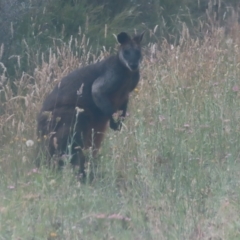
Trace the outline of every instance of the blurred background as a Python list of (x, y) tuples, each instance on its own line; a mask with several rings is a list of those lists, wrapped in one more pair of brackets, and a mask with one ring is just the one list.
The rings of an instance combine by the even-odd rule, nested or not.
[[(200, 0), (196, 1), (188, 0), (119, 0), (114, 1), (110, 0), (44, 0), (40, 1), (36, 0), (0, 0), (0, 60), (7, 69), (8, 77), (13, 78), (17, 76), (16, 67), (21, 57), (21, 68), (19, 74), (23, 71), (30, 71), (34, 69), (38, 63), (31, 61), (29, 54), (34, 56), (39, 55), (39, 62), (41, 57), (39, 52), (49, 52), (54, 40), (57, 45), (62, 41), (67, 42), (71, 38), (77, 38), (82, 39), (83, 34), (88, 44), (96, 54), (103, 45), (108, 49), (116, 40), (111, 36), (121, 31), (128, 31), (132, 32), (135, 28), (137, 31), (148, 30), (145, 38), (151, 38), (151, 41), (161, 42), (166, 38), (170, 44), (178, 44), (182, 31), (187, 28), (192, 37), (202, 38), (206, 31), (211, 31), (211, 28), (216, 27), (225, 26), (225, 31), (231, 31), (232, 23), (238, 21), (238, 9), (240, 4), (238, 0)], [(5, 70), (0, 67), (0, 73)]]

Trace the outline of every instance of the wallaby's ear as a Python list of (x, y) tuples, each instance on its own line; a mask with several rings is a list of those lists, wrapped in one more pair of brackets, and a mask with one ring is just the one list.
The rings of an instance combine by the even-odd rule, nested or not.
[(125, 32), (122, 32), (117, 35), (117, 39), (118, 41), (121, 45), (126, 43), (130, 41), (131, 39), (129, 35)]
[(138, 44), (140, 44), (142, 40), (143, 36), (145, 32), (144, 30), (142, 33), (137, 35), (133, 37), (133, 40)]

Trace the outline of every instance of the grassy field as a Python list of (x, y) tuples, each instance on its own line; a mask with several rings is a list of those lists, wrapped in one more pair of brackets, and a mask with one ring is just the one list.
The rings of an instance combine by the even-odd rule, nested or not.
[[(223, 29), (215, 29), (202, 40), (194, 40), (184, 33), (179, 46), (172, 46), (165, 42), (160, 45), (150, 43), (144, 47), (145, 56), (142, 66), (141, 82), (132, 94), (129, 115), (121, 132), (108, 131), (97, 163), (89, 162), (95, 179), (85, 185), (78, 182), (69, 165), (61, 173), (44, 167), (37, 169), (34, 165), (34, 149), (37, 144), (36, 133), (36, 116), (44, 97), (53, 87), (59, 79), (73, 69), (86, 63), (91, 54), (87, 52), (79, 57), (72, 52), (70, 45), (74, 44), (80, 48), (85, 46), (73, 41), (56, 50), (53, 45), (52, 54), (47, 58), (42, 54), (43, 63), (36, 68), (32, 76), (24, 73), (17, 83), (18, 94), (14, 96), (8, 84), (1, 91), (1, 98), (7, 101), (1, 106), (4, 110), (0, 118), (0, 239), (28, 240), (47, 239), (90, 239), (133, 239), (137, 240), (148, 239), (204, 239), (209, 240), (240, 239), (240, 37), (238, 28), (226, 37)], [(25, 142), (30, 139), (34, 141), (34, 146), (27, 147)], [(103, 52), (100, 58), (109, 53)], [(6, 78), (3, 70), (1, 77)]]

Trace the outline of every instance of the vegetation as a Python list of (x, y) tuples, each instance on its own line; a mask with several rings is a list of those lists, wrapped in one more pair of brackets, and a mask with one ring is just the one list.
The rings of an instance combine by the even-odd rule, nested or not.
[[(106, 0), (45, 0), (41, 1), (35, 0), (0, 0), (0, 46), (3, 50), (0, 55), (0, 61), (3, 62), (7, 70), (8, 77), (13, 81), (21, 75), (22, 71), (27, 72), (32, 74), (38, 63), (41, 63), (41, 52), (48, 53), (54, 39), (56, 44), (61, 45), (61, 41), (67, 42), (72, 38), (81, 38), (83, 33), (88, 40), (95, 53), (99, 55), (99, 49), (104, 45), (107, 49), (114, 44), (114, 39), (111, 34), (116, 34), (121, 31), (131, 31), (134, 29), (142, 30), (153, 29), (158, 24), (158, 30), (155, 34), (155, 41), (161, 42), (166, 39), (173, 44), (178, 44), (184, 25), (187, 27), (192, 36), (203, 38), (203, 33), (214, 25), (224, 25), (232, 15), (233, 9), (236, 10), (239, 5), (238, 0), (203, 0), (199, 1), (185, 0), (133, 0), (131, 1), (125, 0), (118, 1)], [(21, 58), (21, 69), (15, 70)], [(148, 39), (154, 34), (151, 31), (148, 36), (144, 36)]]
[[(52, 1), (42, 1), (36, 9), (31, 7), (38, 2), (33, 0), (23, 6), (16, 3), (20, 1), (8, 0), (15, 8), (14, 14), (5, 15), (9, 19), (26, 19), (12, 30), (10, 25), (1, 29), (9, 43), (0, 44), (0, 219), (0, 239), (174, 239), (239, 239), (240, 211), (240, 164), (239, 157), (240, 135), (240, 80), (240, 43), (238, 15), (234, 10), (224, 24), (209, 14), (206, 22), (200, 18), (188, 19), (197, 28), (191, 28), (174, 13), (170, 17), (179, 20), (172, 25), (143, 25), (146, 32), (141, 82), (132, 94), (129, 115), (121, 132), (108, 131), (98, 160), (90, 159), (87, 169), (93, 173), (95, 180), (82, 184), (78, 181), (69, 164), (61, 172), (41, 166), (38, 170), (34, 164), (35, 156), (35, 148), (38, 143), (36, 135), (36, 115), (45, 96), (61, 78), (73, 69), (101, 59), (114, 52), (115, 42), (113, 35), (126, 26), (132, 30), (134, 25), (121, 24), (121, 16), (109, 10), (108, 14), (101, 9), (97, 13), (108, 17), (114, 24), (113, 17), (118, 16), (114, 25), (104, 25), (102, 18), (97, 29), (89, 29), (95, 24), (87, 25), (86, 16), (82, 18), (81, 24), (90, 28), (80, 28), (77, 36), (71, 36), (71, 31), (78, 29), (78, 25), (72, 25), (71, 20), (67, 18), (72, 29), (68, 33), (61, 27), (67, 23), (60, 20), (55, 21), (57, 13), (46, 8), (46, 22), (55, 24), (42, 29), (44, 25), (38, 14), (42, 12), (47, 2), (51, 5)], [(62, 3), (66, 12), (71, 13), (81, 22), (81, 15), (76, 13), (70, 3), (80, 4), (80, 1), (59, 1), (54, 7), (59, 10), (58, 4)], [(177, 45), (162, 33), (179, 28)], [(91, 1), (92, 6), (97, 2), (101, 2), (102, 6), (106, 6), (107, 1)], [(136, 20), (140, 14), (131, 20), (138, 27)], [(99, 34), (105, 37), (98, 40), (94, 38)], [(35, 18), (29, 21), (34, 10)], [(1, 0), (1, 12), (3, 4), (7, 1)], [(220, 16), (223, 22), (223, 13), (219, 12)], [(25, 29), (27, 34), (21, 34)], [(98, 47), (93, 44), (98, 41)], [(140, 9), (134, 8), (134, 12)]]
[[(240, 210), (239, 179), (240, 168), (239, 157), (240, 134), (239, 111), (240, 42), (238, 21), (235, 21), (227, 36), (223, 28), (214, 27), (211, 32), (206, 32), (202, 40), (190, 37), (187, 27), (182, 33), (178, 46), (171, 45), (166, 41), (159, 43), (150, 43), (144, 48), (145, 56), (142, 66), (142, 81), (132, 95), (129, 116), (122, 131), (117, 133), (109, 130), (98, 160), (89, 162), (89, 167), (95, 176), (93, 181), (83, 184), (77, 181), (70, 165), (60, 171), (55, 171), (44, 166), (37, 170), (33, 162), (35, 156), (34, 149), (38, 141), (35, 134), (36, 124), (35, 117), (45, 96), (61, 78), (75, 68), (106, 56), (110, 53), (103, 49), (98, 57), (90, 48), (84, 35), (59, 44), (54, 39), (48, 55), (40, 51), (35, 57), (31, 53), (32, 49), (26, 44), (27, 54), (36, 65), (33, 74), (22, 73), (21, 77), (14, 83), (16, 94), (10, 85), (6, 71), (0, 73), (6, 84), (1, 88), (2, 112), (0, 119), (0, 174), (1, 178), (0, 191), (0, 239), (224, 239), (239, 239)], [(17, 70), (21, 68), (21, 60)]]

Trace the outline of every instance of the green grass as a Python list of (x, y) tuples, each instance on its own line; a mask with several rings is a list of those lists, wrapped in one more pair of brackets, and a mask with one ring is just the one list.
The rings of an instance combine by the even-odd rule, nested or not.
[[(4, 90), (7, 97), (6, 110), (1, 119), (1, 128), (2, 144), (0, 156), (0, 239), (153, 239), (240, 239), (240, 159), (239, 155), (240, 137), (240, 88), (240, 64), (239, 38), (233, 38), (233, 44), (226, 43), (228, 38), (216, 31), (215, 35), (206, 38), (202, 43), (188, 39), (177, 49), (165, 44), (154, 53), (153, 60), (147, 55), (143, 63), (142, 80), (137, 89), (132, 95), (128, 118), (121, 132), (108, 131), (96, 164), (89, 163), (94, 166), (94, 180), (86, 184), (79, 183), (69, 165), (62, 171), (54, 171), (43, 166), (37, 170), (33, 163), (34, 151), (25, 144), (26, 139), (32, 139), (36, 142), (34, 135), (35, 127), (35, 116), (40, 107), (44, 95), (55, 83), (44, 81), (53, 62), (39, 68), (39, 73), (33, 76), (34, 85), (22, 80), (19, 89), (25, 89), (24, 96), (30, 99), (28, 105), (24, 107), (22, 102), (6, 93), (8, 89)], [(56, 67), (56, 75), (60, 77), (64, 70)], [(76, 67), (76, 61), (72, 60), (70, 68)]]

